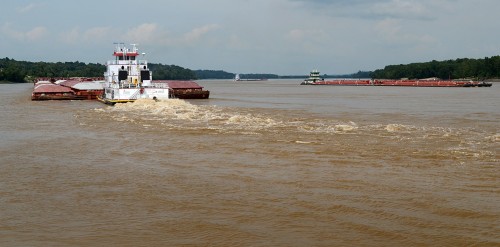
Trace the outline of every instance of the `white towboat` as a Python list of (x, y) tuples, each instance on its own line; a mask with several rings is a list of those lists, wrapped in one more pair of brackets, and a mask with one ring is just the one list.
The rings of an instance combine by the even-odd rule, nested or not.
[(157, 100), (170, 99), (168, 83), (153, 83), (151, 70), (150, 71), (146, 60), (138, 60), (139, 53), (136, 44), (131, 44), (133, 49), (129, 49), (122, 43), (115, 43), (116, 45), (113, 55), (116, 59), (106, 62), (106, 70), (104, 74), (104, 90), (102, 95), (97, 98), (107, 104), (131, 102), (140, 99), (152, 99)]
[(325, 80), (320, 76), (320, 72), (318, 70), (314, 70), (310, 72), (309, 76), (310, 77), (306, 79), (300, 84), (303, 85), (312, 85), (319, 82), (323, 82)]

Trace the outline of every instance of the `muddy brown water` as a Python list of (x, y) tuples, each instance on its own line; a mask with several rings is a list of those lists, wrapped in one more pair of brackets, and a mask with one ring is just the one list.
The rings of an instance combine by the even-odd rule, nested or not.
[(34, 102), (30, 100), (31, 84), (0, 84), (0, 246), (431, 246), (485, 246), (500, 245), (500, 99), (500, 84), (489, 88), (427, 88), (300, 86), (297, 80), (272, 80), (260, 82), (214, 81), (198, 82), (212, 92), (209, 100), (140, 101), (110, 107), (94, 101), (54, 101)]

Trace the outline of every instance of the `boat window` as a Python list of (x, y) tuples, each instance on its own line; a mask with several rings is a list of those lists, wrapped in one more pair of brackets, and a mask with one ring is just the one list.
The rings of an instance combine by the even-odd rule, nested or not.
[(150, 78), (150, 71), (148, 70), (141, 70), (141, 82), (143, 82), (145, 80), (149, 80)]
[(125, 70), (120, 70), (118, 75), (118, 79), (119, 81), (126, 80), (128, 76), (128, 72)]

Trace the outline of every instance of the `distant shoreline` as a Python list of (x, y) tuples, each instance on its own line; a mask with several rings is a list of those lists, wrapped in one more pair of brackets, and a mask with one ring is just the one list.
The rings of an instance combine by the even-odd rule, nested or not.
[[(0, 81), (0, 84), (18, 84), (33, 83), (31, 82), (16, 82), (4, 81)], [(488, 79), (484, 80), (484, 82), (495, 83), (500, 83), (500, 78), (495, 78), (493, 79)], [(275, 78), (278, 80), (297, 79), (303, 79), (304, 77), (302, 78)], [(229, 80), (227, 79), (200, 79), (203, 80)]]

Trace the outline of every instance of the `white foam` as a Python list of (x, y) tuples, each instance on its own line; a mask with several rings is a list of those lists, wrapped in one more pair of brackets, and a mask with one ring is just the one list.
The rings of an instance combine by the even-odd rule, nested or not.
[(347, 132), (352, 131), (357, 129), (359, 128), (355, 125), (351, 124), (337, 124), (339, 125), (335, 125), (334, 129), (336, 130), (334, 131), (341, 132)]
[(486, 137), (486, 139), (492, 142), (500, 142), (500, 134), (498, 133), (496, 134), (495, 134), (491, 136)]
[(406, 132), (416, 129), (414, 128), (416, 127), (407, 125), (399, 124), (388, 124), (387, 126), (386, 124), (385, 130), (389, 132)]

